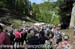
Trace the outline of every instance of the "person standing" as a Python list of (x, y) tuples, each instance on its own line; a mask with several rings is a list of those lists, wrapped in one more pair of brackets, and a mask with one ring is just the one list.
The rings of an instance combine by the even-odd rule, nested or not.
[(20, 29), (18, 29), (14, 34), (15, 38), (15, 42), (20, 45), (21, 44), (22, 44), (21, 40), (22, 34)]
[[(0, 24), (0, 45), (10, 45), (11, 43), (9, 36), (8, 37), (7, 33), (3, 32), (3, 28)], [(0, 49), (11, 49), (9, 48), (1, 48), (0, 46)]]

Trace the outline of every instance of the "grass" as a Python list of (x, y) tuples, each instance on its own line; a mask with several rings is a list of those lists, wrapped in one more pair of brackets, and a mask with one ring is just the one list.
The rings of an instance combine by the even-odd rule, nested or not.
[(73, 49), (75, 49), (75, 38), (73, 34), (73, 29), (68, 29), (64, 30), (60, 30), (63, 32), (68, 35), (69, 35), (71, 43), (70, 43)]
[(73, 29), (66, 29), (64, 30), (60, 30), (63, 32), (68, 35), (69, 35), (71, 41), (74, 42), (75, 40), (73, 33)]
[[(16, 25), (17, 26), (22, 26), (23, 25), (22, 21), (17, 19), (13, 19), (12, 21), (11, 19), (11, 23)], [(25, 22), (24, 26), (30, 26), (34, 23), (32, 22), (28, 22), (30, 21), (26, 22)]]

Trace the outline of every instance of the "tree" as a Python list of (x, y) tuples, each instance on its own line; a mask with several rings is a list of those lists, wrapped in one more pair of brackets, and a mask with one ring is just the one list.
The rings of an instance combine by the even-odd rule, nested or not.
[(29, 13), (31, 9), (31, 4), (29, 0), (0, 0), (0, 8), (5, 8), (9, 10), (11, 15), (12, 12), (12, 15), (17, 15), (21, 17), (22, 16), (29, 15)]
[(73, 28), (75, 25), (75, 3), (73, 3), (73, 6), (71, 14), (71, 18), (69, 28)]
[[(41, 4), (35, 4), (35, 3), (32, 4), (32, 8), (34, 13), (35, 12), (36, 13), (36, 16), (33, 17), (36, 17), (37, 20), (41, 22), (46, 22), (46, 23), (53, 23), (53, 24), (56, 24), (59, 23), (59, 15), (58, 15), (58, 12), (59, 12), (59, 7), (57, 5), (55, 5), (56, 4), (56, 2), (49, 2), (49, 1), (46, 1), (47, 2), (41, 3)], [(57, 19), (57, 20), (56, 20)], [(55, 22), (56, 21), (56, 22)]]
[[(59, 4), (60, 9), (59, 15), (61, 16), (60, 19), (61, 24), (62, 22), (62, 27), (64, 28), (68, 28), (70, 23), (71, 13), (73, 5), (73, 0), (62, 0), (64, 1), (60, 0), (60, 2), (59, 3), (61, 2), (60, 6)], [(58, 0), (58, 1), (59, 1), (59, 0)]]

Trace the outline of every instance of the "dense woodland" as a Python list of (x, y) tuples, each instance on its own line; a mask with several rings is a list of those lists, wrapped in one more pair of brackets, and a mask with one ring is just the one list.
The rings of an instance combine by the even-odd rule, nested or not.
[(39, 22), (43, 22), (50, 23), (57, 25), (56, 24), (60, 23), (64, 24), (61, 26), (66, 25), (67, 25), (68, 28), (71, 16), (72, 7), (74, 7), (72, 5), (74, 1), (72, 0), (58, 0), (55, 2), (50, 2), (50, 0), (46, 1), (44, 0), (44, 2), (40, 4), (32, 3), (28, 0), (0, 0), (0, 15), (1, 19), (9, 21), (9, 19), (15, 19), (26, 20), (27, 22), (27, 18), (31, 18), (29, 19), (37, 21)]

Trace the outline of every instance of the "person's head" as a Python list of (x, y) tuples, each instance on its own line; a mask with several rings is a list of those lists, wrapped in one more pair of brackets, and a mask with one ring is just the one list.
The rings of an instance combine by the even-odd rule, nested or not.
[(43, 28), (40, 32), (41, 37), (42, 36), (45, 36), (45, 33)]
[(68, 35), (64, 35), (63, 39), (66, 41), (70, 40), (69, 39), (69, 36)]
[(3, 28), (0, 24), (0, 32), (4, 31), (3, 30)]
[(27, 32), (33, 36), (35, 35), (35, 31), (32, 29), (31, 29)]
[(22, 32), (24, 30), (22, 29), (18, 29), (19, 32)]

